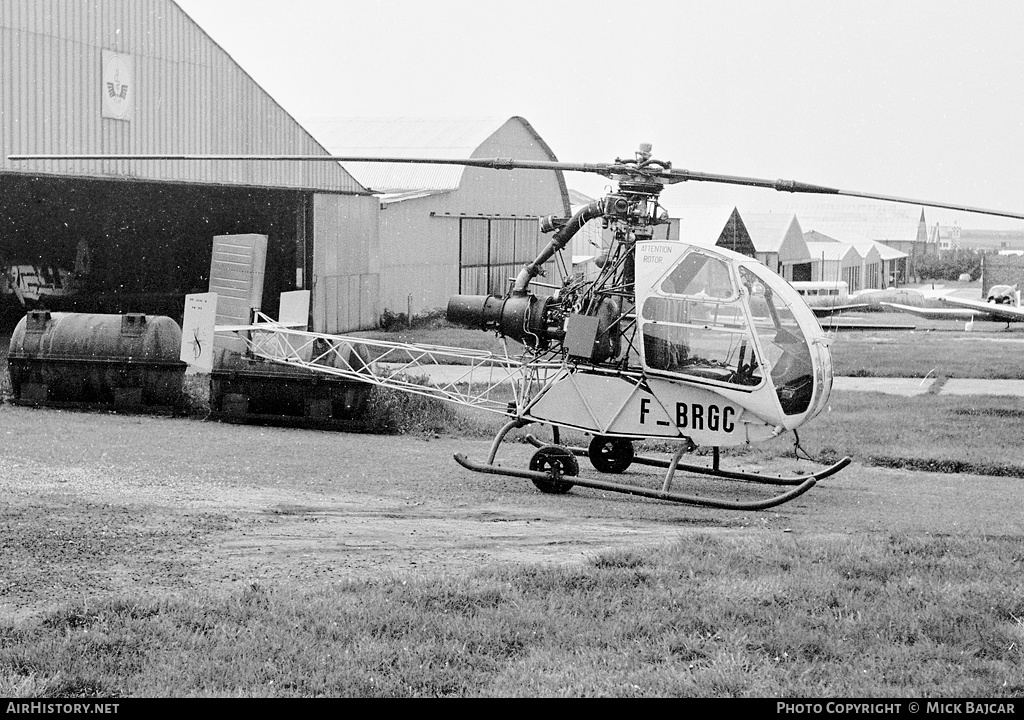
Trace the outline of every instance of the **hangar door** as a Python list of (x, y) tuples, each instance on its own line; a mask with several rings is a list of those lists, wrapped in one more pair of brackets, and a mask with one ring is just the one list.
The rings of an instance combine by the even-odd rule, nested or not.
[[(538, 218), (460, 218), (459, 234), (460, 294), (481, 295), (487, 294), (504, 295), (510, 284), (524, 265), (534, 260), (547, 243), (549, 238), (540, 233)], [(545, 275), (540, 281), (549, 285), (561, 286), (560, 258), (556, 256), (543, 266)], [(550, 295), (553, 289), (536, 285), (533, 289), (538, 295)]]
[[(0, 177), (0, 282), (0, 321), (17, 321), (27, 307), (37, 306), (53, 310), (108, 313), (143, 312), (180, 318), (186, 293), (207, 291), (213, 236), (252, 233), (269, 236), (264, 311), (276, 317), (279, 292), (295, 289), (300, 277), (308, 277), (311, 260), (307, 251), (307, 204), (302, 193), (296, 190), (97, 180), (93, 179), (7, 175)], [(42, 279), (53, 277), (54, 293), (32, 298), (13, 283), (29, 272)]]
[(806, 263), (797, 263), (792, 265), (792, 276), (791, 280), (799, 282), (808, 281), (812, 281), (812, 264), (808, 262)]

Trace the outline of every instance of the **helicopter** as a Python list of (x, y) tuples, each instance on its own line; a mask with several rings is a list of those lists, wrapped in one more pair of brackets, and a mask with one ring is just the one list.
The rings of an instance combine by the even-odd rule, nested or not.
[[(654, 229), (670, 219), (658, 200), (664, 188), (687, 180), (742, 185), (799, 193), (829, 194), (937, 207), (1024, 219), (1024, 215), (851, 191), (788, 180), (772, 180), (688, 171), (653, 157), (651, 145), (643, 143), (633, 157), (595, 164), (489, 158), (444, 159), (277, 155), (12, 155), (10, 159), (256, 160), (452, 164), (505, 170), (519, 168), (597, 173), (614, 181), (615, 189), (567, 217), (540, 218), (541, 231), (552, 236), (534, 260), (523, 267), (503, 295), (456, 295), (449, 300), (446, 316), (451, 323), (497, 334), (504, 352), (488, 352), (315, 333), (305, 329), (301, 302), (308, 303), (308, 290), (282, 294), (282, 317), (277, 321), (255, 310), (250, 324), (214, 328), (210, 314), (184, 312), (182, 359), (199, 364), (200, 335), (229, 332), (242, 339), (251, 357), (410, 392), (501, 414), (506, 418), (482, 462), (456, 453), (455, 462), (473, 472), (528, 479), (543, 493), (563, 494), (578, 486), (697, 506), (738, 510), (763, 510), (795, 499), (851, 463), (849, 456), (814, 473), (784, 477), (721, 468), (720, 449), (763, 442), (792, 432), (799, 451), (798, 429), (827, 408), (833, 379), (830, 338), (796, 289), (756, 259), (713, 244), (718, 238), (654, 239)], [(596, 261), (599, 273), (590, 280), (567, 272), (550, 296), (533, 291), (544, 268), (588, 222), (599, 222), (610, 231), (611, 244)], [(766, 498), (750, 500), (675, 492), (672, 486), (678, 472), (782, 488)], [(551, 428), (551, 441), (526, 436), (536, 449), (525, 469), (499, 464), (497, 454), (511, 431), (534, 424)], [(634, 463), (666, 470), (660, 487), (608, 479), (625, 474)], [(669, 458), (637, 455), (634, 443), (651, 438), (675, 445)], [(701, 446), (712, 448), (711, 466), (681, 462), (681, 457)], [(587, 447), (574, 447), (560, 441), (563, 429), (581, 431), (592, 438)], [(449, 377), (424, 382), (419, 370), (448, 367)], [(579, 457), (586, 457), (600, 477), (584, 477), (580, 471)]]

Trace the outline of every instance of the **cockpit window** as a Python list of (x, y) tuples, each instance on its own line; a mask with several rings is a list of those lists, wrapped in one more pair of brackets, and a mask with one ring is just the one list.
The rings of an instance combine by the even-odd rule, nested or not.
[(691, 252), (672, 270), (662, 283), (661, 290), (667, 294), (700, 297), (721, 298), (721, 299), (733, 297), (735, 293), (727, 265), (722, 260), (697, 253)]
[(809, 348), (797, 321), (788, 305), (762, 280), (745, 267), (740, 267), (740, 278), (749, 291), (751, 313), (756, 331), (771, 371), (771, 377), (783, 411), (789, 416), (807, 411), (812, 398), (813, 384), (813, 366)]
[(659, 287), (661, 294), (648, 297), (642, 307), (644, 351), (645, 363), (651, 369), (677, 373), (737, 385), (753, 387), (762, 383), (761, 365), (756, 355), (748, 321), (727, 264), (719, 259), (692, 251), (672, 270)]

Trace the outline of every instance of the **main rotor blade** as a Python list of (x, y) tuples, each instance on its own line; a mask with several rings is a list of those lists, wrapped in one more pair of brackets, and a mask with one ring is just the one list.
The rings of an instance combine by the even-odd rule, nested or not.
[(607, 175), (629, 171), (628, 166), (617, 164), (584, 164), (553, 161), (525, 161), (508, 158), (429, 158), (348, 156), (326, 155), (297, 155), (211, 154), (26, 154), (8, 156), (9, 161), (67, 160), (74, 161), (263, 161), (288, 162), (350, 162), (457, 165), (503, 170), (526, 169), (555, 170), (586, 172)]
[(571, 163), (556, 161), (525, 161), (508, 158), (426, 158), (317, 155), (186, 154), (25, 154), (7, 156), (10, 161), (66, 160), (71, 161), (262, 161), (285, 162), (351, 162), (456, 165), (504, 170), (523, 169), (556, 170), (599, 174), (608, 177), (639, 177), (657, 180), (667, 184), (689, 181), (760, 187), (790, 193), (835, 195), (930, 207), (1024, 220), (1024, 214), (957, 204), (846, 190), (791, 180), (754, 178), (667, 168), (657, 164), (639, 167), (630, 163)]
[(897, 196), (846, 190), (824, 186), (810, 184), (792, 180), (777, 179), (773, 180), (698, 172), (678, 169), (664, 171), (675, 178), (673, 182), (700, 181), (768, 188), (782, 192), (835, 195), (938, 208), (1018, 219), (1024, 219), (1024, 213), (1017, 213), (928, 200), (920, 200)]

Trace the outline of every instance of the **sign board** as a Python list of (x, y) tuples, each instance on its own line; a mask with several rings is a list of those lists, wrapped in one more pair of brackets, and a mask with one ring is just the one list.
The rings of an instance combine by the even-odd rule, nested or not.
[(308, 326), (310, 299), (310, 290), (299, 290), (297, 291), (283, 292), (280, 296), (279, 322), (287, 327), (306, 330)]
[(180, 359), (195, 368), (207, 372), (212, 372), (214, 331), (216, 320), (217, 294), (210, 292), (186, 295), (183, 322)]

